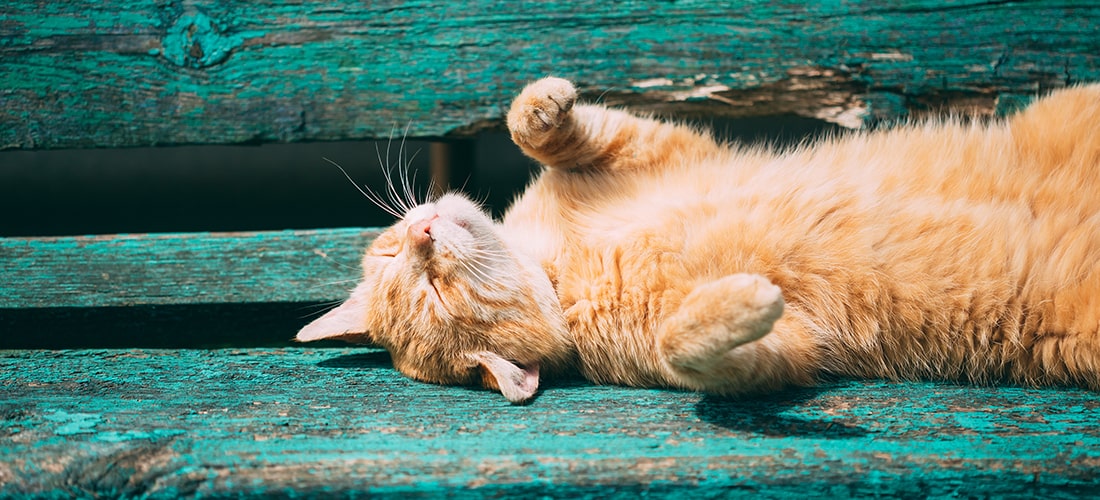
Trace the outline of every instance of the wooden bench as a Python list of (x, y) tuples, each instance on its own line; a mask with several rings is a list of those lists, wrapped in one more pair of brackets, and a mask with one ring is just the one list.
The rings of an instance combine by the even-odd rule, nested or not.
[[(578, 380), (551, 383), (530, 406), (516, 407), (490, 392), (415, 383), (397, 374), (382, 350), (328, 345), (293, 346), (288, 340), (318, 306), (343, 298), (346, 287), (325, 285), (355, 278), (359, 251), (378, 231), (352, 228), (248, 233), (142, 234), (0, 239), (0, 496), (233, 496), (352, 495), (633, 497), (644, 494), (856, 496), (1077, 497), (1100, 492), (1100, 395), (1082, 390), (845, 380), (757, 399), (731, 400), (683, 392), (595, 386)], [(431, 3), (141, 1), (84, 3), (7, 0), (0, 10), (0, 149), (45, 149), (385, 138), (395, 123), (409, 126), (409, 136), (443, 141), (433, 151), (442, 181), (455, 143), (500, 125), (504, 107), (524, 82), (550, 73), (574, 79), (591, 99), (694, 119), (801, 116), (852, 127), (949, 110), (981, 115), (1009, 113), (1046, 89), (1100, 78), (1100, 7), (1083, 2), (840, 2), (728, 5), (718, 2), (479, 2)]]

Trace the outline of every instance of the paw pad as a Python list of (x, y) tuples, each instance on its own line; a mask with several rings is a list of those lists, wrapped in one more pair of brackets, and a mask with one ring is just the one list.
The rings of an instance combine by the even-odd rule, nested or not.
[(577, 94), (575, 87), (568, 81), (560, 78), (548, 77), (537, 81), (527, 86), (514, 101), (508, 116), (508, 126), (513, 135), (522, 139), (532, 139), (534, 135), (547, 132), (560, 125), (576, 102)]

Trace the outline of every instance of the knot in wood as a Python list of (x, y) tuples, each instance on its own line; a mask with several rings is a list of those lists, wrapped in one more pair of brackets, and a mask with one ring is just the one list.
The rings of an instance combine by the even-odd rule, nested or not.
[(217, 22), (201, 11), (184, 12), (167, 30), (163, 41), (164, 55), (169, 61), (179, 66), (194, 68), (203, 68), (215, 65), (225, 61), (235, 49), (241, 45), (241, 37), (227, 34), (225, 24)]

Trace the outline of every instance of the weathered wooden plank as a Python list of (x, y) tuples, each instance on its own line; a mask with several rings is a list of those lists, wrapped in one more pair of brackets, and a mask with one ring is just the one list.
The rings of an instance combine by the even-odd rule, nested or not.
[(41, 308), (78, 308), (181, 304), (288, 303), (325, 302), (344, 298), (359, 276), (359, 257), (378, 229), (350, 229), (238, 233), (147, 234), (29, 238), (0, 238), (0, 309)]
[(0, 349), (21, 348), (123, 347), (198, 348), (290, 345), (294, 332), (311, 318), (344, 298), (360, 276), (359, 261), (362, 251), (379, 230), (349, 228), (325, 230), (233, 233), (142, 234), (37, 238), (0, 238)]
[(410, 137), (461, 135), (498, 123), (507, 102), (525, 81), (551, 73), (577, 80), (590, 97), (683, 115), (755, 116), (790, 112), (850, 125), (945, 105), (986, 112), (1013, 108), (1035, 91), (1083, 80), (1100, 80), (1100, 7), (1092, 2), (1057, 1), (781, 2), (617, 2), (610, 8), (605, 1), (552, 2), (485, 0), (474, 2), (330, 2), (174, 0), (126, 0), (66, 2), (7, 0), (0, 12), (0, 148), (106, 147), (173, 144), (319, 140), (384, 137), (408, 123)]
[(817, 390), (792, 391), (761, 399), (727, 400), (680, 392), (593, 386), (578, 382), (550, 386), (529, 406), (517, 407), (488, 392), (415, 383), (394, 372), (384, 352), (367, 349), (284, 349), (276, 350), (186, 350), (0, 351), (0, 496), (233, 496), (343, 494), (377, 495), (419, 494), (467, 497), (512, 494), (564, 497), (630, 497), (691, 491), (693, 497), (706, 498), (741, 493), (775, 496), (1027, 497), (1072, 498), (1097, 493), (1100, 470), (1100, 402), (1094, 393), (1075, 389), (978, 388), (928, 383), (839, 382)]

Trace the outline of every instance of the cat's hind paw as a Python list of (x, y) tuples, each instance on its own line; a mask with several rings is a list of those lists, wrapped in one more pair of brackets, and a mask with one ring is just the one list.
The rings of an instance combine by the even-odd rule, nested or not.
[(544, 143), (551, 132), (563, 123), (577, 99), (577, 91), (573, 84), (566, 80), (554, 77), (546, 77), (530, 84), (516, 97), (507, 116), (507, 123), (513, 139), (518, 144), (524, 144), (537, 147)]
[(734, 348), (758, 339), (769, 333), (783, 312), (784, 304), (781, 290), (763, 276), (752, 274), (734, 274), (696, 287), (684, 300), (677, 311), (666, 320), (659, 333), (661, 351), (671, 365), (678, 368), (699, 371), (706, 371)]

